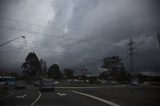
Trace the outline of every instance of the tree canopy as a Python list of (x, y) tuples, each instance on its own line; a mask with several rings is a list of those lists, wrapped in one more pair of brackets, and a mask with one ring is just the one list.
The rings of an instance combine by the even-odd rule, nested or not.
[(48, 77), (51, 78), (58, 80), (61, 79), (62, 75), (59, 67), (57, 64), (54, 64), (50, 66), (48, 70)]
[(112, 57), (105, 58), (104, 57), (103, 62), (102, 68), (104, 68), (108, 70), (107, 72), (104, 72), (100, 74), (101, 79), (103, 77), (106, 77), (104, 79), (118, 80), (119, 81), (127, 80), (127, 74), (128, 74), (122, 62), (122, 59), (118, 56), (114, 56)]
[(46, 62), (42, 59), (40, 59), (41, 69), (41, 73), (43, 76), (46, 75), (47, 71), (47, 66)]
[(66, 68), (64, 70), (64, 77), (66, 77), (68, 79), (72, 79), (73, 77), (73, 75), (74, 71), (72, 69)]
[(24, 63), (23, 63), (21, 67), (23, 68), (23, 73), (26, 75), (34, 75), (32, 76), (39, 74), (41, 74), (41, 66), (40, 62), (38, 58), (34, 52), (30, 52), (27, 56)]

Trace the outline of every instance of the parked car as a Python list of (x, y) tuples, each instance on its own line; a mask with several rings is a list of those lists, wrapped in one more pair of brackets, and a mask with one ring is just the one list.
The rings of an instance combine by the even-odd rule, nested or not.
[(24, 81), (17, 81), (15, 85), (15, 89), (25, 89), (26, 87), (26, 85)]
[(53, 79), (42, 79), (40, 82), (39, 89), (40, 91), (49, 90), (50, 90), (54, 91), (55, 87), (55, 84)]

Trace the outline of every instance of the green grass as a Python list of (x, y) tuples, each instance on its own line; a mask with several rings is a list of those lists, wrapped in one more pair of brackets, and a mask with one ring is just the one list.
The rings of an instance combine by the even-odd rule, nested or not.
[(0, 96), (5, 96), (9, 94), (8, 89), (7, 87), (0, 87)]

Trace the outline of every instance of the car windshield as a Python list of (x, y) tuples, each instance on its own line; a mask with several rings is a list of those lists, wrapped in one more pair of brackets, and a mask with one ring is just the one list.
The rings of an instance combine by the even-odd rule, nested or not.
[(160, 106), (160, 0), (0, 0), (0, 106)]

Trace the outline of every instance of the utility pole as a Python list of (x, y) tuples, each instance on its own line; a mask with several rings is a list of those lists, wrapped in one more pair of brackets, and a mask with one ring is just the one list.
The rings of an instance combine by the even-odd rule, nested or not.
[(128, 44), (128, 48), (130, 60), (130, 73), (133, 73), (134, 71), (134, 56), (135, 52), (134, 52), (136, 48), (134, 46), (135, 43), (131, 37)]

